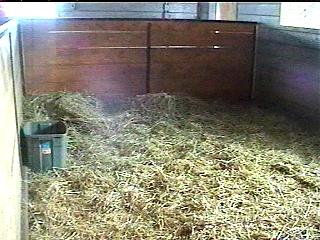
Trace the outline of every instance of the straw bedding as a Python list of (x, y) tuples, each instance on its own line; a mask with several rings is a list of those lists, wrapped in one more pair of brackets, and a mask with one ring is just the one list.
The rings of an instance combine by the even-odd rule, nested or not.
[(69, 157), (66, 168), (39, 174), (29, 173), (29, 218), (31, 239), (84, 239), (246, 239), (320, 239), (320, 161), (319, 135), (306, 133), (281, 114), (269, 112), (255, 107), (224, 104), (220, 102), (205, 102), (189, 97), (160, 94), (149, 94), (121, 100), (116, 104), (102, 104), (92, 97), (80, 94), (61, 93), (28, 97), (25, 101), (25, 120), (61, 119), (67, 122), (69, 139)]

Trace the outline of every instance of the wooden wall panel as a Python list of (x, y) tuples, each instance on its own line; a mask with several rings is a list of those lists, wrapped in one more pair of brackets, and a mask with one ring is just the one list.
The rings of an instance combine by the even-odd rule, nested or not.
[(135, 64), (131, 65), (125, 64), (111, 64), (107, 65), (90, 65), (68, 66), (36, 66), (29, 69), (30, 75), (26, 74), (26, 91), (30, 93), (36, 93), (58, 91), (62, 91), (83, 92), (105, 94), (112, 93), (122, 95), (131, 95), (142, 94), (146, 92), (145, 87), (145, 64)]
[(117, 21), (73, 20), (69, 21), (57, 20), (29, 20), (22, 22), (24, 51), (26, 71), (25, 72), (26, 90), (28, 94), (57, 91), (82, 91), (96, 94), (133, 95), (146, 93), (146, 59), (147, 23), (143, 22)]
[(68, 49), (72, 48), (81, 49), (81, 48), (88, 49), (93, 49), (107, 47), (145, 47), (146, 43), (146, 34), (140, 32), (136, 33), (128, 32), (123, 33), (113, 32), (75, 32), (67, 31), (65, 32), (57, 32), (35, 35), (37, 34), (33, 34), (29, 36), (26, 36), (26, 47), (31, 47), (35, 49), (67, 48)]
[(219, 32), (215, 33), (212, 29), (212, 31), (199, 32), (195, 32), (191, 35), (188, 31), (184, 32), (152, 32), (151, 39), (152, 45), (158, 46), (167, 45), (179, 45), (177, 46), (186, 45), (207, 46), (220, 45), (224, 47), (245, 48), (252, 47), (253, 42), (253, 38), (252, 33), (247, 34), (245, 33), (232, 33), (228, 32), (228, 33)]
[[(251, 69), (242, 67), (244, 68), (235, 69), (235, 66), (227, 64), (222, 66), (220, 65), (215, 65), (208, 63), (202, 62), (198, 62), (192, 65), (181, 62), (174, 63), (176, 64), (164, 63), (152, 64), (152, 70), (151, 74), (154, 79), (161, 79), (165, 76), (175, 76), (178, 78), (188, 78), (211, 77), (216, 74), (226, 74), (226, 76), (231, 74), (233, 75), (237, 74), (242, 74), (247, 75), (251, 73)], [(201, 69), (201, 71), (197, 70)]]
[(201, 49), (197, 48), (195, 49), (181, 48), (183, 49), (151, 49), (152, 54), (151, 59), (151, 63), (168, 63), (172, 64), (177, 63), (189, 63), (190, 67), (191, 67), (199, 63), (204, 64), (208, 64), (214, 67), (224, 68), (230, 65), (234, 67), (239, 64), (239, 67), (244, 67), (251, 63), (252, 59), (252, 49), (247, 49), (239, 51), (235, 49), (230, 48), (224, 49), (209, 49), (205, 48)]
[(31, 91), (33, 92), (37, 90), (45, 91), (51, 87), (47, 83), (57, 83), (60, 87), (62, 91), (80, 91), (82, 90), (95, 93), (101, 93), (111, 91), (122, 93), (130, 94), (130, 90), (134, 94), (143, 94), (145, 91), (145, 65), (143, 64), (138, 65), (118, 64), (113, 65), (94, 65), (72, 66), (53, 66), (49, 67), (45, 66), (36, 66), (31, 68), (31, 76), (26, 75), (26, 79), (27, 91)]
[(77, 79), (80, 81), (112, 81), (125, 82), (130, 80), (134, 80), (145, 79), (145, 64), (110, 64), (108, 65), (85, 65), (79, 66), (75, 65), (65, 66), (58, 65), (60, 66), (33, 66), (31, 70), (35, 73), (31, 80), (27, 75), (26, 81), (27, 83), (31, 82), (36, 83), (57, 82), (61, 83), (66, 82), (71, 82)]
[(31, 31), (35, 33), (44, 33), (54, 31), (94, 31), (92, 32), (101, 31), (146, 31), (146, 23), (143, 21), (114, 21), (83, 19), (65, 20), (61, 19), (55, 20), (44, 20), (40, 19), (38, 20), (24, 20), (21, 22), (25, 31), (27, 32)]
[(251, 25), (232, 23), (197, 23), (193, 24), (189, 22), (180, 23), (176, 24), (171, 22), (163, 23), (159, 22), (151, 25), (151, 55), (150, 86), (151, 92), (163, 92), (181, 93), (208, 98), (213, 97), (220, 97), (236, 99), (249, 99), (251, 93), (254, 46), (254, 27)]
[(58, 65), (87, 65), (116, 64), (141, 64), (146, 62), (146, 49), (117, 49), (105, 48), (83, 49), (70, 48), (66, 49), (58, 49), (54, 48), (48, 49), (33, 49), (28, 48), (25, 52), (25, 56), (28, 61), (25, 66), (37, 64), (37, 66)]
[(87, 91), (101, 96), (114, 95), (131, 95), (164, 91), (178, 93), (186, 93), (201, 97), (207, 97), (224, 96), (228, 98), (248, 98), (250, 94), (254, 36), (254, 24), (246, 24), (217, 22), (155, 21), (144, 21), (70, 20), (61, 20), (27, 20), (22, 23), (23, 38), (24, 45), (26, 88), (28, 94), (57, 91)]
[(174, 31), (183, 32), (187, 31), (192, 32), (197, 31), (199, 32), (204, 31), (208, 31), (220, 30), (223, 32), (246, 32), (251, 33), (254, 29), (254, 24), (239, 23), (233, 22), (228, 23), (224, 22), (209, 22), (193, 21), (195, 22), (189, 21), (180, 21), (182, 22), (174, 21), (157, 21), (152, 23), (152, 31), (167, 31), (169, 32)]

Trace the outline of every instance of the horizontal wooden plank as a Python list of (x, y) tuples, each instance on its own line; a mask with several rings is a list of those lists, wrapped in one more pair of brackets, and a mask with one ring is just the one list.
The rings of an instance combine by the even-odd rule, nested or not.
[(252, 14), (256, 15), (273, 16), (280, 16), (280, 3), (243, 3), (239, 2), (238, 5), (238, 14)]
[(59, 17), (68, 18), (125, 18), (123, 19), (133, 18), (137, 19), (138, 18), (147, 19), (145, 18), (156, 19), (161, 19), (164, 13), (160, 12), (111, 12), (99, 11), (101, 12), (93, 11), (70, 11), (68, 12), (61, 12), (59, 13)]
[(146, 49), (106, 49), (102, 48), (90, 49), (68, 49), (52, 48), (50, 49), (26, 49), (25, 54), (24, 53), (26, 61), (25, 65), (28, 66), (33, 65), (37, 66), (58, 65), (85, 65), (89, 64), (94, 65), (100, 65), (112, 63), (122, 64), (125, 63), (129, 64), (140, 63), (146, 63)]
[(154, 32), (160, 31), (163, 32), (201, 32), (214, 31), (218, 30), (222, 32), (244, 32), (253, 33), (254, 29), (254, 24), (232, 23), (228, 23), (206, 22), (174, 22), (163, 21), (159, 22), (152, 22), (151, 31)]
[(214, 75), (222, 75), (226, 76), (235, 75), (239, 78), (248, 77), (250, 78), (251, 74), (251, 68), (237, 68), (229, 64), (217, 64), (213, 62), (196, 62), (192, 64), (187, 64), (178, 62), (173, 64), (151, 64), (150, 74), (152, 79), (159, 79), (159, 80), (168, 78), (173, 79), (171, 78), (183, 79), (181, 78), (200, 79), (210, 78)]
[(157, 11), (162, 12), (164, 2), (125, 2), (127, 3), (121, 2), (117, 2), (119, 3), (113, 2), (91, 2), (89, 3), (76, 3), (75, 9), (79, 11), (105, 11), (126, 12), (135, 11), (142, 12), (146, 11), (157, 12)]
[(165, 14), (164, 18), (167, 19), (197, 19), (197, 13), (165, 13)]
[(168, 2), (165, 7), (166, 11), (170, 13), (192, 13), (196, 14), (197, 12), (198, 3), (196, 2), (176, 2)]
[(117, 31), (147, 31), (147, 23), (144, 21), (117, 21), (95, 20), (89, 20), (79, 19), (75, 20), (61, 19), (35, 19), (33, 20), (22, 20), (21, 23), (22, 30), (28, 31), (32, 31), (34, 33), (42, 33), (50, 31), (74, 31), (103, 30), (108, 31), (106, 30)]
[(151, 49), (151, 63), (169, 63), (173, 64), (178, 63), (188, 63), (191, 65), (195, 63), (209, 63), (216, 64), (222, 66), (227, 64), (241, 68), (246, 67), (251, 67), (252, 61), (252, 49), (234, 50), (236, 49)]
[(77, 48), (100, 47), (142, 47), (146, 46), (146, 33), (140, 32), (117, 33), (99, 32), (89, 32), (91, 33), (83, 32), (55, 32), (51, 33), (42, 34), (37, 36), (35, 34), (24, 36), (24, 41), (25, 47), (29, 48), (32, 47), (33, 49), (54, 48)]
[(278, 26), (280, 23), (280, 17), (278, 16), (262, 16), (258, 15), (244, 14), (239, 14), (237, 20), (242, 21), (250, 21), (255, 22), (262, 23), (274, 26)]
[(66, 92), (84, 92), (92, 94), (104, 95), (109, 94), (119, 95), (132, 96), (139, 94), (145, 94), (146, 92), (142, 85), (138, 86), (139, 85), (130, 84), (130, 82), (125, 83), (102, 81), (93, 82), (81, 81), (77, 81), (71, 83), (67, 82), (59, 83), (52, 83), (52, 82), (40, 85), (36, 83), (31, 83), (27, 85), (26, 91), (28, 95), (44, 93), (57, 92), (65, 91)]
[(136, 81), (145, 81), (146, 65), (144, 64), (111, 64), (107, 65), (93, 65), (71, 66), (61, 66), (55, 65), (47, 66), (30, 66), (28, 69), (29, 74), (27, 74), (25, 79), (26, 83), (39, 83), (58, 82), (62, 83), (64, 82), (87, 81), (120, 81), (124, 82), (133, 80)]
[(151, 34), (151, 45), (187, 45), (206, 46), (215, 45), (228, 46), (236, 48), (247, 48), (253, 46), (253, 35), (249, 34), (235, 33), (234, 32), (228, 33), (212, 31), (207, 31), (203, 32), (197, 31), (175, 32), (163, 31), (159, 32), (153, 31)]
[(251, 79), (244, 76), (236, 77), (235, 75), (215, 74), (215, 75), (204, 77), (206, 78), (167, 78), (157, 79), (151, 78), (150, 84), (151, 92), (161, 92), (178, 93), (182, 93), (198, 97), (208, 98), (217, 97), (223, 97), (229, 99), (248, 99), (250, 94), (250, 85)]
[[(238, 71), (230, 72), (218, 71), (214, 72), (212, 69), (210, 74), (207, 74), (203, 71), (207, 68), (199, 68), (189, 72), (186, 70), (182, 71), (178, 71), (160, 72), (163, 74), (160, 76), (156, 74), (159, 72), (156, 68), (152, 69), (151, 73), (151, 77), (152, 81), (150, 82), (157, 82), (161, 84), (159, 85), (166, 84), (173, 84), (173, 87), (176, 83), (174, 82), (183, 82), (189, 85), (198, 86), (197, 82), (204, 82), (209, 85), (213, 84), (214, 86), (225, 87), (225, 86), (237, 88), (238, 86), (243, 87), (250, 83), (251, 76), (250, 72), (244, 71)], [(176, 79), (172, 82), (167, 80), (168, 79)], [(184, 90), (184, 87), (180, 88)]]

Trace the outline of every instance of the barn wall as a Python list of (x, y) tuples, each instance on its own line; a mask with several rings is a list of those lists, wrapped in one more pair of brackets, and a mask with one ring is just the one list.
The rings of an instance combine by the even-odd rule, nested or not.
[[(151, 24), (150, 92), (164, 92), (175, 93), (182, 92), (188, 95), (206, 98), (219, 97), (226, 99), (249, 99), (251, 94), (252, 72), (252, 65), (254, 45), (254, 24), (213, 22), (156, 22)], [(173, 46), (169, 48), (163, 48), (163, 46)]]
[(32, 94), (62, 91), (86, 91), (98, 95), (107, 95), (124, 96), (142, 94), (146, 92), (146, 61), (147, 23), (144, 21), (124, 21), (86, 20), (79, 20), (75, 19), (69, 20), (57, 19), (59, 20), (29, 20), (21, 21), (21, 25), (23, 37), (24, 69), (26, 94)]
[(320, 31), (315, 29), (311, 29), (287, 27), (280, 26), (280, 3), (238, 3), (238, 20), (251, 21), (257, 21), (262, 23), (259, 27), (258, 36), (256, 80), (256, 98), (259, 100), (283, 106), (288, 109), (292, 110), (302, 116), (306, 116), (316, 120), (320, 118), (320, 39)]
[(108, 97), (129, 96), (151, 92), (158, 92), (183, 93), (201, 97), (222, 97), (230, 99), (249, 99), (251, 91), (255, 24), (226, 22), (203, 21), (166, 20), (156, 21), (136, 20), (58, 19), (56, 20), (26, 20), (21, 22), (23, 35), (26, 93), (33, 94), (62, 91), (86, 91), (102, 97)]
[(20, 63), (17, 33), (17, 25), (15, 21), (10, 21), (0, 26), (0, 114), (0, 154), (1, 158), (0, 165), (0, 181), (1, 185), (0, 192), (0, 239), (4, 239), (13, 240), (20, 239), (20, 234), (21, 198), (21, 169), (19, 149), (19, 127), (22, 120), (22, 114), (21, 104), (22, 96)]
[(202, 2), (131, 2), (127, 2), (83, 3), (71, 2), (73, 3), (60, 3), (58, 6), (59, 17), (70, 17), (93, 18), (148, 18), (171, 19), (215, 19), (215, 11), (216, 3)]

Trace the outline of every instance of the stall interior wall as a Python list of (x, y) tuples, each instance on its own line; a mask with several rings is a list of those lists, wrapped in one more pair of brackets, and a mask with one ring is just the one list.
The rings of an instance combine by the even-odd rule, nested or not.
[(280, 3), (238, 3), (238, 20), (247, 21), (255, 21), (260, 22), (257, 37), (258, 41), (257, 46), (256, 93), (255, 93), (257, 100), (277, 106), (281, 106), (288, 110), (293, 112), (300, 116), (309, 118), (319, 123), (320, 117), (320, 31), (316, 29), (311, 29), (280, 26)]
[(0, 25), (0, 102), (0, 154), (1, 158), (0, 165), (0, 181), (1, 185), (0, 190), (0, 239), (20, 239), (21, 219), (21, 165), (19, 149), (19, 130), (22, 119), (22, 100), (23, 96), (22, 87), (22, 79), (19, 46), (19, 41), (16, 21), (13, 20)]
[(21, 22), (23, 37), (25, 80), (26, 94), (33, 94), (62, 91), (81, 92), (86, 91), (102, 97), (130, 96), (152, 92), (182, 93), (202, 97), (222, 97), (230, 99), (249, 99), (251, 93), (254, 46), (255, 24), (204, 21), (170, 20), (148, 21), (144, 20), (72, 19), (58, 19), (54, 20), (25, 20)]

